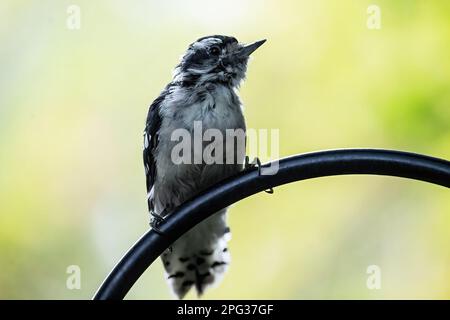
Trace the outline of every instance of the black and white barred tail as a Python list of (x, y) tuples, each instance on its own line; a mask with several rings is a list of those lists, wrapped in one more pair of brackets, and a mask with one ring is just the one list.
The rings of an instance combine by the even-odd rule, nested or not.
[(175, 242), (172, 247), (164, 252), (161, 257), (166, 272), (165, 276), (172, 290), (178, 299), (182, 299), (188, 292), (191, 288), (195, 288), (198, 296), (201, 296), (207, 288), (218, 284), (223, 277), (230, 263), (230, 255), (227, 244), (231, 236), (230, 229), (226, 226), (225, 221), (226, 210), (222, 210), (192, 229), (182, 237)]

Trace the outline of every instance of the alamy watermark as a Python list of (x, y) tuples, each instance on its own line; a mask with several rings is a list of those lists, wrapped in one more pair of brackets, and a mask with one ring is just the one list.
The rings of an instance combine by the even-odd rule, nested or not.
[(70, 275), (66, 278), (66, 288), (70, 290), (77, 290), (81, 289), (81, 268), (77, 265), (69, 265), (66, 269), (66, 273)]
[(381, 268), (377, 265), (369, 265), (366, 270), (366, 273), (369, 275), (366, 281), (366, 285), (369, 290), (377, 290), (381, 289)]
[[(193, 132), (184, 128), (180, 128), (173, 130), (170, 139), (174, 144), (171, 150), (171, 162), (177, 165), (186, 164), (242, 164), (248, 147), (250, 157), (257, 157), (261, 159), (279, 159), (279, 129), (248, 129), (245, 131), (242, 129), (228, 129), (222, 130), (214, 128), (203, 129), (201, 121), (194, 121)], [(261, 166), (261, 174), (266, 175), (273, 175), (278, 172), (279, 166), (278, 160), (272, 161), (268, 166)]]
[(79, 30), (81, 27), (81, 10), (79, 6), (77, 5), (69, 5), (66, 10), (67, 13), (66, 24), (67, 29), (72, 30)]
[(368, 5), (367, 12), (368, 15), (366, 25), (369, 30), (377, 30), (381, 29), (381, 8), (377, 5), (373, 4), (369, 6)]

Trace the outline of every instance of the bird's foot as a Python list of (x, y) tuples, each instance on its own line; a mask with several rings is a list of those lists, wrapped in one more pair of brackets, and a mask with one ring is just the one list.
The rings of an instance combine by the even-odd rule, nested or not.
[[(258, 176), (261, 176), (261, 169), (262, 165), (260, 159), (257, 157), (255, 157), (250, 163), (249, 156), (245, 156), (244, 170), (248, 170), (252, 169), (256, 167), (258, 171)], [(272, 187), (268, 188), (270, 189), (265, 190), (266, 193), (273, 194), (274, 192)]]
[(244, 170), (249, 170), (255, 168), (259, 169), (258, 170), (258, 175), (261, 175), (261, 162), (259, 158), (257, 157), (255, 157), (250, 163), (249, 156), (245, 156)]
[(165, 234), (157, 227), (164, 221), (164, 214), (165, 210), (160, 214), (155, 213), (152, 209), (150, 212), (150, 224), (151, 228), (158, 234), (161, 235)]

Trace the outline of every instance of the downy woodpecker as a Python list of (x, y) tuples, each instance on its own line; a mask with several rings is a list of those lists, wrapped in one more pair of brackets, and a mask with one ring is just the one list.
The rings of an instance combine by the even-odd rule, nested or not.
[[(143, 154), (146, 176), (147, 194), (151, 226), (157, 231), (157, 225), (179, 205), (217, 182), (242, 170), (245, 156), (245, 123), (241, 102), (237, 93), (240, 83), (245, 77), (249, 55), (265, 42), (265, 39), (249, 44), (241, 44), (234, 37), (215, 35), (201, 38), (190, 45), (173, 72), (173, 79), (149, 108), (144, 136), (144, 149)], [(214, 214), (181, 237), (167, 250), (161, 256), (169, 284), (178, 298), (182, 298), (193, 286), (200, 296), (207, 287), (217, 283), (222, 277), (230, 262), (230, 257), (227, 246), (231, 231), (226, 224), (226, 208)], [(210, 163), (203, 159), (199, 162), (183, 163), (174, 160), (173, 150), (179, 141), (174, 141), (172, 134), (181, 128), (192, 135), (195, 123), (200, 123), (203, 134), (209, 129), (219, 130), (224, 136), (228, 135), (227, 129), (240, 130), (244, 133), (244, 154), (236, 152), (231, 163), (225, 160), (225, 154), (221, 163)], [(207, 143), (201, 140), (199, 149), (194, 148), (196, 141), (188, 145), (191, 155), (203, 156)], [(224, 147), (225, 153), (230, 150)]]

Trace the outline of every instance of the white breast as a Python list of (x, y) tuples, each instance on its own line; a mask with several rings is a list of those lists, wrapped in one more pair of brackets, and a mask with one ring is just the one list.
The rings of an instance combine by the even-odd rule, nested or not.
[[(157, 175), (154, 194), (157, 206), (165, 207), (170, 203), (176, 206), (199, 191), (197, 189), (204, 187), (203, 184), (211, 184), (211, 181), (218, 181), (223, 176), (228, 176), (231, 170), (235, 172), (239, 170), (239, 166), (233, 167), (222, 165), (211, 165), (207, 166), (191, 164), (187, 165), (175, 165), (171, 158), (173, 147), (180, 142), (170, 140), (174, 130), (182, 128), (192, 133), (195, 120), (201, 122), (203, 131), (210, 129), (219, 129), (225, 138), (225, 129), (245, 129), (245, 123), (239, 98), (233, 91), (223, 86), (217, 86), (210, 88), (205, 88), (203, 92), (192, 93), (182, 88), (172, 94), (170, 98), (164, 101), (164, 106), (161, 110), (163, 114), (156, 156)], [(198, 99), (198, 94), (202, 94), (203, 99)], [(173, 198), (176, 193), (177, 198)]]

